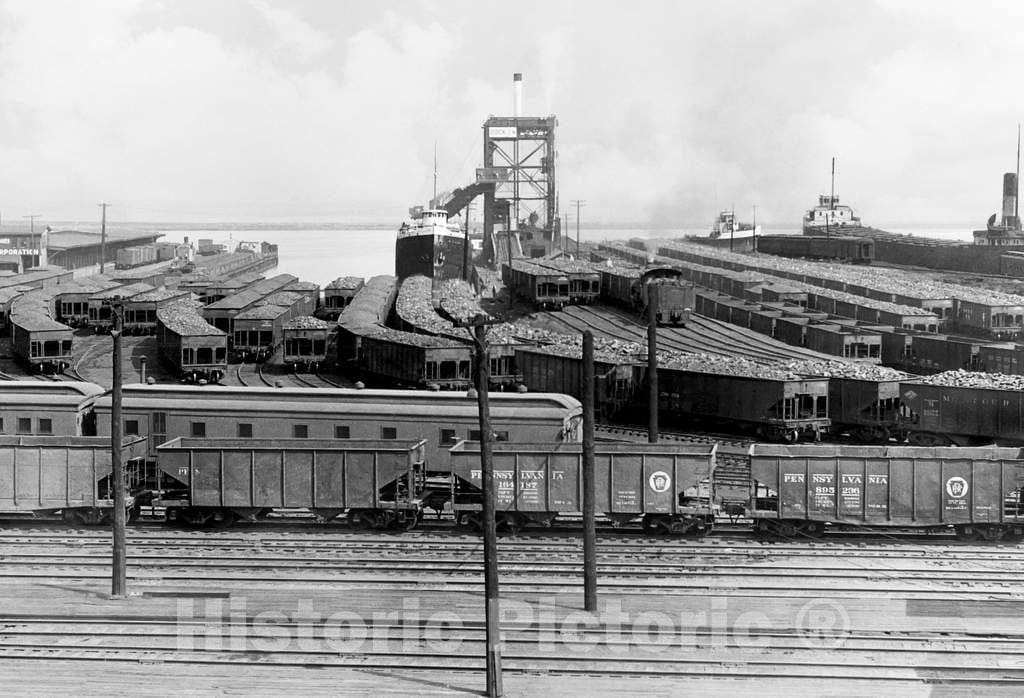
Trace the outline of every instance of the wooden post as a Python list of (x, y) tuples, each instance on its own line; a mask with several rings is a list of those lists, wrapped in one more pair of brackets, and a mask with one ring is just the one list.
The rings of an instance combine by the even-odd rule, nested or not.
[(500, 604), (498, 582), (497, 545), (495, 515), (495, 492), (493, 475), (492, 444), (493, 437), (490, 418), (488, 390), (490, 374), (485, 325), (481, 323), (474, 326), (476, 349), (478, 406), (480, 434), (481, 474), (483, 501), (483, 526), (484, 548), (486, 644), (486, 693), (491, 698), (503, 695), (502, 684), (499, 609)]
[(114, 301), (111, 306), (114, 324), (111, 334), (113, 339), (113, 371), (111, 429), (111, 452), (113, 495), (113, 527), (112, 576), (111, 595), (115, 598), (123, 598), (126, 594), (126, 544), (125, 477), (122, 447), (123, 422), (122, 417), (122, 330), (123, 308), (119, 301)]
[(649, 314), (647, 338), (648, 344), (648, 363), (647, 370), (649, 394), (648, 405), (649, 416), (648, 431), (648, 439), (650, 443), (658, 443), (659, 433), (658, 415), (659, 405), (659, 394), (657, 370), (657, 323), (658, 301), (658, 285), (651, 282), (648, 286), (648, 296)]
[(589, 329), (583, 333), (583, 445), (582, 454), (583, 506), (584, 578), (584, 609), (589, 612), (597, 612), (596, 522), (595, 517), (596, 502), (595, 481), (595, 438), (594, 434), (595, 420), (595, 389), (593, 333)]

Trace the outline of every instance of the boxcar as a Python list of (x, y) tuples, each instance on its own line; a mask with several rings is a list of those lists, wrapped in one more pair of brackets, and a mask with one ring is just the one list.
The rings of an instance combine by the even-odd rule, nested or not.
[(157, 312), (157, 344), (160, 357), (175, 370), (176, 374), (192, 382), (203, 380), (215, 383), (222, 378), (227, 367), (227, 337), (225, 333), (207, 322), (200, 314), (200, 305), (194, 301), (180, 301), (161, 307)]
[[(42, 436), (0, 436), (0, 514), (62, 514), (66, 522), (99, 524), (108, 519), (113, 506), (110, 478), (111, 468), (110, 438), (96, 437)], [(134, 491), (144, 478), (144, 468), (140, 461), (145, 451), (144, 438), (126, 437), (123, 442), (123, 454), (127, 464), (126, 472), (129, 491)], [(129, 495), (125, 504), (130, 508), (134, 502)]]
[(105, 392), (104, 388), (93, 383), (71, 381), (45, 382), (35, 380), (0, 381), (0, 434), (12, 435), (67, 436), (93, 436), (96, 432), (92, 409), (96, 398)]
[[(218, 387), (214, 389), (181, 385), (131, 385), (124, 386), (123, 405), (126, 434), (150, 436), (150, 453), (156, 454), (156, 446), (178, 436), (202, 438), (285, 438), (391, 440), (425, 439), (428, 464), (447, 463), (446, 449), (461, 439), (473, 439), (479, 435), (477, 399), (458, 392), (294, 388)], [(561, 394), (491, 392), (490, 401), (493, 428), (500, 440), (558, 443), (579, 441), (582, 408), (578, 400)], [(106, 394), (96, 401), (97, 433), (110, 434), (110, 397)]]
[(666, 418), (679, 420), (688, 425), (695, 421), (731, 429), (749, 428), (766, 438), (791, 442), (802, 437), (816, 439), (830, 427), (828, 400), (828, 378), (796, 378), (788, 379), (707, 373), (671, 368), (658, 368), (659, 409)]
[(283, 359), (287, 366), (299, 367), (315, 370), (326, 362), (328, 357), (328, 343), (334, 326), (313, 316), (302, 316), (291, 319), (283, 325), (284, 350)]
[[(710, 497), (709, 484), (718, 445), (615, 443), (602, 442), (595, 444), (596, 509), (617, 525), (641, 522), (646, 532), (702, 535), (712, 529), (714, 517)], [(496, 443), (492, 445), (497, 520), (514, 529), (532, 522), (549, 527), (558, 515), (582, 513), (582, 446), (577, 444), (554, 447), (550, 444), (520, 443)], [(452, 484), (451, 509), (461, 525), (480, 524), (482, 504), (482, 485), (479, 444), (462, 442), (450, 450)], [(436, 499), (429, 506), (438, 507)]]
[(166, 507), (168, 520), (197, 525), (227, 522), (237, 517), (253, 520), (275, 509), (305, 508), (322, 520), (330, 520), (347, 511), (348, 522), (355, 527), (387, 528), (396, 525), (410, 527), (418, 521), (421, 508), (419, 489), (423, 483), (425, 441), (308, 439), (236, 439), (175, 438), (156, 449), (159, 471), (174, 483), (155, 503)]
[(1024, 462), (1019, 448), (936, 448), (849, 446), (783, 446), (754, 444), (750, 452), (752, 482), (747, 514), (754, 519), (756, 531), (820, 534), (825, 525), (918, 528), (940, 531), (953, 529), (962, 537), (996, 539), (1006, 536), (1019, 537), (1024, 531), (1024, 500), (1021, 495), (1024, 482)]
[(153, 245), (146, 245), (144, 246), (136, 246), (124, 248), (117, 250), (116, 256), (115, 269), (130, 269), (141, 266), (154, 263), (158, 261), (158, 255), (157, 248)]

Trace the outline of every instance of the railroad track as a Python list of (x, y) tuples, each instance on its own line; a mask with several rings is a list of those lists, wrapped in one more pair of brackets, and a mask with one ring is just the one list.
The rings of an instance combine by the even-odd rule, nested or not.
[[(826, 632), (814, 635), (822, 645), (809, 649), (806, 635), (797, 629), (753, 630), (744, 648), (723, 629), (670, 630), (652, 637), (648, 629), (629, 623), (612, 633), (602, 625), (578, 627), (566, 638), (564, 625), (552, 620), (535, 623), (503, 621), (502, 669), (507, 678), (528, 677), (629, 680), (637, 687), (643, 679), (710, 680), (746, 678), (806, 681), (811, 692), (824, 678), (890, 686), (905, 683), (908, 691), (935, 683), (955, 686), (1018, 687), (1023, 681), (1021, 637), (979, 638), (963, 632), (935, 639), (924, 632), (909, 631), (884, 635), (871, 632)], [(479, 617), (468, 617), (459, 623), (457, 639), (442, 620), (427, 619), (413, 628), (392, 620), (374, 624), (373, 644), (337, 635), (338, 627), (324, 620), (303, 623), (283, 617), (269, 622), (247, 616), (191, 621), (140, 613), (131, 618), (85, 620), (74, 616), (17, 614), (0, 617), (6, 632), (0, 642), (0, 656), (8, 661), (27, 658), (71, 661), (81, 668), (91, 662), (144, 663), (150, 671), (184, 665), (244, 665), (248, 671), (302, 669), (349, 669), (372, 673), (439, 672), (478, 676), (482, 672), (486, 625)], [(280, 642), (281, 638), (293, 638), (304, 630), (307, 634), (304, 643)], [(658, 693), (674, 684), (655, 684)], [(184, 630), (188, 651), (181, 650)], [(557, 644), (558, 651), (544, 651)]]

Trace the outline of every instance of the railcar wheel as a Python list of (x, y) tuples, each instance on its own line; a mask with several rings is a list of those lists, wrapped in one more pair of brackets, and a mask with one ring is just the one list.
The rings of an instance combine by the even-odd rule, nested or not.
[(956, 534), (958, 539), (970, 542), (977, 541), (981, 537), (977, 527), (971, 526), (958, 526), (956, 529)]
[(80, 511), (74, 510), (66, 510), (62, 512), (62, 519), (64, 523), (74, 526), (84, 526), (86, 522), (84, 515)]
[(811, 538), (820, 538), (824, 533), (824, 524), (816, 521), (807, 521), (800, 527), (799, 532)]
[(417, 511), (412, 511), (407, 513), (403, 525), (403, 530), (408, 531), (415, 529), (419, 522), (420, 518), (420, 513)]

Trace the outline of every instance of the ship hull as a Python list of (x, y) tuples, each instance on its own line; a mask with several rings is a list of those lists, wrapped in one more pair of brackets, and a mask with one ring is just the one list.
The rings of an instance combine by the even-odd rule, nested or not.
[[(399, 237), (396, 241), (395, 274), (400, 280), (413, 275), (421, 275), (440, 280), (462, 278), (465, 240), (451, 235), (424, 234)], [(469, 250), (469, 262), (472, 263), (472, 250)]]

